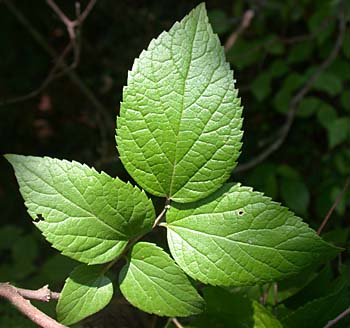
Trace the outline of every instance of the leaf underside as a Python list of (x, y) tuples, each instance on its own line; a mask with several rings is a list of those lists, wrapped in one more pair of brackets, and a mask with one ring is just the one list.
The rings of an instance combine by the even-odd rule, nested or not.
[(49, 158), (15, 155), (6, 155), (6, 157), (14, 167), (20, 190), (30, 215), (34, 219), (45, 219), (35, 223), (49, 242), (63, 254), (79, 261), (91, 264), (103, 263), (111, 260), (120, 255), (130, 239), (151, 229), (155, 215), (152, 203), (143, 192), (129, 184), (113, 178), (104, 173), (99, 173), (93, 169), (79, 163)]
[(66, 325), (71, 325), (103, 309), (110, 301), (113, 295), (113, 285), (109, 278), (105, 277), (102, 273), (103, 268), (100, 266), (94, 266), (80, 265), (75, 269), (67, 279), (61, 294), (56, 308), (59, 321)]
[(120, 114), (117, 121), (117, 142), (121, 160), (129, 173), (142, 188), (157, 196), (164, 196), (181, 203), (191, 202), (205, 197), (221, 187), (232, 171), (239, 155), (242, 134), (241, 127), (242, 123), (240, 101), (237, 97), (237, 91), (234, 87), (233, 74), (225, 60), (224, 52), (217, 35), (214, 34), (208, 21), (204, 4), (201, 4), (179, 23), (175, 23), (169, 32), (164, 32), (156, 39), (152, 40), (147, 50), (142, 52), (139, 58), (135, 60), (133, 67), (128, 76), (128, 85), (124, 88)]
[(133, 247), (129, 263), (121, 270), (119, 278), (121, 291), (128, 301), (135, 306), (146, 312), (156, 314), (160, 316), (187, 316), (201, 313), (204, 307), (204, 302), (190, 282), (188, 278), (170, 257), (169, 255), (160, 248), (153, 244), (144, 242), (139, 242)]
[(325, 242), (311, 229), (290, 211), (261, 194), (239, 184), (228, 184), (206, 199), (192, 204), (173, 204), (167, 215), (168, 241), (171, 253), (178, 264), (188, 275), (204, 283), (215, 285), (250, 285), (274, 281), (299, 272), (311, 265), (336, 254), (338, 249)]

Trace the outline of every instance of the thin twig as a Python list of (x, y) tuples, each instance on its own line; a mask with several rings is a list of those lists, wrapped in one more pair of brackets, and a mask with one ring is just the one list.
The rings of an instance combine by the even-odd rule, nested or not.
[(325, 69), (327, 69), (336, 58), (341, 48), (343, 41), (345, 33), (346, 22), (345, 21), (344, 13), (340, 10), (339, 17), (339, 33), (333, 48), (328, 56), (306, 82), (304, 86), (299, 90), (291, 100), (289, 105), (289, 109), (287, 113), (285, 122), (281, 129), (278, 132), (279, 137), (267, 148), (263, 151), (257, 156), (250, 161), (244, 164), (239, 165), (235, 170), (236, 173), (245, 171), (250, 169), (254, 167), (262, 162), (272, 154), (279, 149), (286, 139), (294, 121), (295, 117), (298, 107), (297, 107), (300, 102), (311, 89), (314, 83)]
[[(41, 46), (45, 49), (48, 54), (55, 59), (55, 64), (39, 87), (25, 95), (1, 101), (0, 106), (12, 104), (28, 100), (40, 94), (51, 82), (65, 74), (67, 74), (73, 82), (77, 84), (83, 92), (92, 102), (96, 108), (101, 109), (103, 107), (92, 93), (82, 82), (72, 70), (78, 66), (80, 50), (75, 41), (76, 40), (74, 27), (72, 31), (72, 26), (81, 28), (80, 24), (85, 20), (95, 4), (97, 0), (91, 0), (88, 4), (83, 13), (74, 21), (70, 21), (54, 2), (47, 0), (52, 6), (51, 8), (58, 14), (59, 12), (59, 17), (66, 26), (70, 37), (70, 41), (60, 56), (58, 56), (54, 49), (50, 47), (46, 41), (42, 36), (31, 24), (21, 12), (17, 8), (12, 1), (4, 0), (3, 2), (18, 20)], [(74, 60), (72, 64), (68, 65), (63, 61), (72, 49), (74, 50)], [(63, 69), (59, 73), (57, 72), (59, 68)], [(79, 28), (76, 32), (80, 34)]]
[[(51, 8), (59, 15), (59, 17), (66, 26), (70, 37), (70, 41), (60, 56), (57, 56), (56, 52), (48, 45), (44, 39), (31, 25), (23, 15), (22, 15), (11, 1), (4, 0), (5, 4), (16, 17), (26, 28), (51, 56), (55, 58), (55, 64), (39, 87), (25, 95), (5, 100), (0, 102), (0, 106), (12, 104), (28, 100), (38, 95), (54, 80), (60, 77), (64, 74), (68, 73), (68, 71), (77, 67), (79, 60), (80, 48), (77, 46), (74, 28), (79, 26), (86, 18), (96, 1), (90, 1), (88, 5), (81, 16), (85, 18), (77, 17), (76, 21), (70, 21), (54, 2), (49, 0)], [(68, 66), (64, 61), (67, 56), (72, 49), (74, 50), (74, 60), (72, 64)], [(59, 68), (63, 68), (61, 72), (57, 73)], [(79, 29), (77, 31), (80, 35)]]
[(77, 18), (74, 20), (70, 20), (57, 5), (53, 0), (47, 0), (47, 4), (53, 9), (63, 23), (65, 24), (69, 34), (72, 39), (75, 37), (74, 28), (80, 26), (84, 21), (87, 17), (97, 2), (97, 0), (90, 0), (88, 4), (85, 9), (81, 15), (79, 15), (80, 9), (77, 10)]
[[(98, 99), (93, 92), (81, 79), (74, 70), (63, 61), (61, 64), (62, 72), (66, 72), (68, 78), (78, 87), (81, 92), (97, 110), (97, 114), (101, 119), (100, 129), (101, 137), (107, 139), (107, 135), (105, 131), (113, 131), (113, 124), (108, 111)], [(50, 56), (54, 58), (55, 62), (58, 63), (59, 56), (53, 48), (48, 44), (46, 40), (31, 23), (21, 12), (15, 5), (15, 2), (8, 0), (3, 0), (3, 2), (11, 12), (24, 27), (25, 29), (33, 38)], [(13, 104), (25, 100), (27, 100), (35, 96), (49, 84), (46, 82), (43, 88), (41, 85), (38, 92), (33, 91), (28, 95), (11, 99), (10, 103)], [(101, 151), (101, 157), (106, 157), (109, 149), (105, 146), (107, 142), (103, 138), (102, 143)], [(82, 15), (85, 19), (87, 15), (96, 1), (91, 1)], [(6, 105), (10, 102), (5, 100), (0, 102), (0, 106)], [(56, 73), (55, 77), (58, 76)]]
[(84, 21), (87, 17), (95, 5), (98, 0), (90, 0), (84, 11), (80, 15), (80, 4), (76, 2), (76, 14), (77, 16), (75, 20), (69, 19), (53, 0), (47, 0), (47, 3), (57, 15), (66, 27), (74, 53), (74, 60), (70, 67), (76, 68), (79, 62), (80, 58), (80, 46), (79, 48), (80, 43), (79, 38), (80, 40), (80, 30)]
[(224, 48), (225, 52), (232, 48), (240, 34), (246, 29), (248, 28), (254, 15), (254, 11), (250, 9), (243, 14), (243, 17), (240, 24), (237, 29), (233, 31), (227, 39), (225, 43)]
[(160, 214), (159, 214), (155, 220), (155, 221), (152, 228), (155, 228), (160, 223), (168, 209), (170, 209), (170, 205), (169, 202), (170, 202), (167, 198), (167, 201), (163, 209)]
[(177, 328), (184, 328), (177, 319), (178, 318), (173, 317), (171, 320), (173, 323)]
[(79, 22), (82, 23), (87, 17), (97, 2), (97, 0), (90, 0), (90, 1), (83, 12), (78, 18)]
[(260, 299), (261, 304), (265, 306), (267, 301), (270, 289), (272, 285), (273, 284), (269, 284), (266, 289), (263, 293)]
[(30, 299), (38, 299), (32, 294), (36, 292), (42, 296), (44, 290), (40, 289), (37, 291), (30, 291), (16, 288), (8, 283), (0, 283), (0, 296), (6, 299), (22, 313), (28, 317), (32, 321), (36, 324), (41, 327), (48, 328), (68, 328), (45, 314), (35, 307), (26, 299), (21, 295), (22, 293), (27, 295), (27, 296), (31, 295)]
[(346, 180), (342, 190), (337, 197), (335, 201), (329, 210), (321, 224), (317, 231), (317, 234), (320, 235), (323, 229), (327, 223), (333, 212), (346, 192), (349, 186), (350, 181), (350, 177), (349, 176)]
[(52, 81), (57, 79), (65, 74), (66, 74), (69, 69), (69, 67), (64, 68), (63, 70), (58, 73), (56, 73), (60, 67), (64, 64), (63, 62), (65, 57), (70, 50), (71, 50), (72, 46), (73, 45), (69, 44), (68, 45), (57, 60), (57, 61), (47, 76), (44, 80), (39, 87), (32, 91), (27, 94), (13, 98), (7, 99), (1, 102), (0, 101), (0, 106), (8, 105), (28, 100), (39, 95), (42, 91), (46, 89), (47, 87)]
[(348, 315), (350, 315), (350, 307), (348, 308), (338, 315), (335, 319), (331, 320), (327, 323), (328, 324), (323, 327), (325, 328), (330, 328), (332, 327), (337, 323)]
[(51, 300), (58, 300), (60, 296), (60, 293), (54, 292), (51, 291), (48, 287), (48, 285), (46, 285), (41, 288), (37, 290), (31, 290), (14, 287), (19, 294), (23, 297), (27, 299), (36, 300), (44, 302), (48, 302)]
[(277, 305), (279, 301), (278, 294), (278, 283), (276, 282), (273, 283), (273, 287), (274, 303), (273, 312), (276, 318), (277, 316), (278, 318), (278, 309)]

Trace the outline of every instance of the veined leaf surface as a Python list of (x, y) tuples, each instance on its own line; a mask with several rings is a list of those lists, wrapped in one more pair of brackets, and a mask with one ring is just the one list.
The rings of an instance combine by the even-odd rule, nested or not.
[(142, 188), (155, 195), (167, 197), (182, 203), (191, 202), (205, 197), (221, 187), (228, 177), (236, 164), (241, 145), (241, 107), (234, 84), (233, 74), (225, 60), (224, 51), (217, 36), (213, 32), (208, 20), (204, 4), (201, 4), (180, 22), (175, 24), (168, 32), (163, 32), (157, 39), (152, 40), (147, 50), (142, 52), (140, 56), (135, 62), (128, 76), (128, 85), (124, 88), (120, 114), (117, 121), (117, 142), (121, 160), (129, 173)]
[(239, 185), (228, 184), (206, 199), (192, 204), (173, 204), (167, 214), (168, 241), (171, 253), (178, 264), (188, 275), (205, 283), (216, 285), (249, 285), (274, 281), (299, 272), (309, 266), (337, 253), (338, 249), (322, 240), (316, 233), (291, 212), (260, 193)]
[(146, 195), (137, 188), (111, 177), (104, 173), (99, 173), (95, 170), (79, 163), (45, 157), (43, 158), (30, 156), (12, 155), (6, 155), (7, 160), (13, 165), (20, 189), (29, 213), (33, 219), (44, 219), (35, 223), (50, 243), (63, 254), (79, 261), (91, 264), (103, 263), (111, 260), (120, 255), (127, 244), (128, 240), (151, 229), (155, 216), (153, 205)]
[(144, 242), (139, 242), (133, 247), (129, 263), (120, 271), (120, 288), (123, 294), (130, 303), (144, 311), (162, 316), (188, 316), (202, 312), (204, 306), (204, 302), (190, 282), (188, 278), (170, 257), (169, 255), (160, 248), (153, 244)]
[(104, 269), (100, 266), (94, 266), (80, 265), (74, 270), (66, 281), (57, 305), (57, 315), (59, 321), (66, 325), (71, 325), (103, 309), (110, 301), (113, 295), (113, 283), (102, 273)]

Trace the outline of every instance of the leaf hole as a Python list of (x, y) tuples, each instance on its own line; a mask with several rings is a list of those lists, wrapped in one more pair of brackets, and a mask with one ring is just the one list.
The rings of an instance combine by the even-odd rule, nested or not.
[(243, 216), (245, 212), (243, 211), (245, 210), (242, 209), (238, 210), (238, 214), (239, 216)]
[(43, 214), (37, 214), (37, 216), (34, 220), (34, 222), (39, 222), (44, 220), (43, 216), (41, 215)]

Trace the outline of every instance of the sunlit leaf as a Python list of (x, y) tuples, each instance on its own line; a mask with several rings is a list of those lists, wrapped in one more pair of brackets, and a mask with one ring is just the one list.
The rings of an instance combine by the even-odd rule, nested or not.
[(110, 301), (113, 295), (113, 284), (103, 273), (103, 268), (100, 266), (94, 266), (80, 265), (74, 270), (66, 281), (60, 296), (57, 306), (57, 313), (59, 321), (66, 325), (70, 325), (79, 321), (103, 309)]
[(290, 211), (257, 192), (237, 184), (228, 184), (206, 199), (189, 205), (173, 204), (167, 215), (168, 241), (171, 253), (176, 261), (183, 270), (193, 278), (212, 285), (250, 285), (278, 280), (300, 272), (312, 264), (323, 261), (337, 253), (337, 249), (324, 241), (311, 229)]
[(150, 243), (140, 242), (133, 247), (129, 262), (122, 270), (120, 274), (120, 288), (123, 294), (130, 303), (144, 311), (162, 316), (187, 316), (200, 313), (204, 307), (204, 302), (190, 282), (188, 278), (170, 257), (167, 253), (155, 245)]
[(5, 156), (13, 166), (25, 204), (31, 217), (36, 220), (35, 224), (41, 230), (48, 241), (63, 254), (79, 261), (91, 264), (96, 264), (109, 261), (120, 255), (127, 244), (128, 240), (151, 229), (155, 215), (152, 203), (145, 194), (137, 188), (111, 177), (104, 173), (99, 173), (93, 169), (79, 163), (45, 157), (43, 158), (30, 156), (12, 155)]
[(224, 52), (217, 36), (213, 33), (208, 21), (204, 4), (201, 4), (179, 23), (175, 24), (168, 32), (163, 32), (157, 39), (152, 40), (147, 50), (142, 52), (139, 58), (135, 60), (133, 67), (128, 76), (128, 85), (124, 88), (120, 114), (117, 121), (117, 142), (121, 160), (130, 174), (142, 188), (157, 196), (165, 196), (179, 202), (190, 202), (203, 198), (219, 188), (226, 180), (235, 166), (241, 145), (241, 107), (234, 84), (233, 74), (225, 60)]

